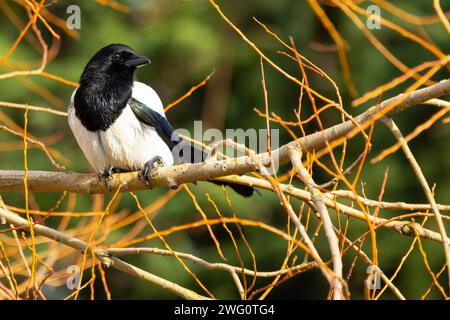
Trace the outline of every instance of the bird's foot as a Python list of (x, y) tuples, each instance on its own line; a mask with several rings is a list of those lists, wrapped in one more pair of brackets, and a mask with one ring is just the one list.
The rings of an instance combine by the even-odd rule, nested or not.
[(99, 173), (98, 176), (99, 180), (103, 182), (108, 190), (108, 191), (112, 191), (111, 190), (110, 180), (112, 180), (112, 176), (114, 173), (118, 173), (122, 171), (121, 170), (112, 166)]
[[(155, 173), (155, 169), (162, 168), (160, 167), (165, 167), (165, 163), (164, 162), (160, 156), (156, 156), (150, 160), (144, 165), (144, 169), (138, 173), (138, 179), (140, 180), (144, 179), (145, 184), (147, 188), (152, 189), (152, 186), (151, 181), (153, 178)], [(178, 183), (176, 183), (174, 179), (170, 178), (167, 178), (167, 184), (170, 188), (175, 190), (179, 187)]]
[(139, 172), (138, 177), (139, 181), (140, 180), (144, 179), (144, 182), (147, 188), (152, 189), (151, 183), (152, 177), (152, 170), (153, 172), (156, 168), (165, 166), (164, 162), (160, 156), (156, 156), (151, 159), (145, 163), (143, 170)]

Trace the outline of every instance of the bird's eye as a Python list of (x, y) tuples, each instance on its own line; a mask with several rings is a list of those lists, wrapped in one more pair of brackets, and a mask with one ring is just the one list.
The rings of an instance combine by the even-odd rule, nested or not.
[(113, 55), (112, 55), (111, 59), (113, 60), (111, 61), (119, 61), (120, 59), (120, 55), (121, 54), (117, 53)]

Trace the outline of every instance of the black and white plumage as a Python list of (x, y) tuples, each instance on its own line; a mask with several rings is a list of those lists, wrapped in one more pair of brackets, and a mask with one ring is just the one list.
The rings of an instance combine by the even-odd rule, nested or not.
[[(90, 164), (97, 172), (106, 177), (113, 172), (117, 172), (143, 170), (143, 175), (147, 183), (149, 178), (149, 172), (157, 162), (161, 162), (165, 165), (170, 166), (176, 163), (187, 162), (193, 162), (195, 153), (197, 161), (204, 161), (203, 152), (189, 146), (190, 155), (187, 160), (185, 155), (179, 154), (179, 150), (186, 150), (186, 148), (174, 148), (181, 143), (187, 143), (180, 139), (165, 116), (162, 102), (156, 92), (150, 87), (140, 82), (134, 81), (134, 75), (137, 68), (150, 62), (148, 58), (136, 55), (130, 47), (120, 44), (112, 44), (103, 48), (94, 55), (85, 67), (80, 79), (80, 87), (76, 89), (72, 95), (68, 111), (68, 119), (69, 125), (78, 143)], [(253, 192), (253, 188), (235, 184), (214, 182), (214, 183), (227, 185), (243, 196), (250, 196)]]

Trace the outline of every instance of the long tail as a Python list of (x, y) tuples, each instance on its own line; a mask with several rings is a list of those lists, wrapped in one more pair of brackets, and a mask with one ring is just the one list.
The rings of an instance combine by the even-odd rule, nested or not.
[(211, 182), (217, 185), (220, 185), (227, 186), (233, 189), (235, 192), (244, 197), (248, 197), (252, 196), (255, 191), (256, 190), (252, 187), (247, 186), (234, 183), (218, 181), (213, 181), (209, 180), (209, 182)]
[[(190, 148), (186, 147), (187, 142), (181, 140), (176, 145), (184, 144), (181, 149), (179, 145), (176, 152), (172, 151), (174, 155), (175, 162), (180, 163), (197, 163), (202, 162), (206, 160), (207, 154), (200, 150), (190, 144)], [(213, 183), (219, 185), (227, 186), (233, 189), (235, 192), (244, 197), (248, 197), (252, 196), (255, 191), (253, 187), (227, 182), (217, 181), (207, 180)], [(182, 153), (186, 150), (189, 150), (190, 155)]]

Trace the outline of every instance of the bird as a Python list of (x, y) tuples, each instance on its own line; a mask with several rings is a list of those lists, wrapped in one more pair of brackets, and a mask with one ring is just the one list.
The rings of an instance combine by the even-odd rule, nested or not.
[[(166, 117), (162, 101), (156, 92), (148, 85), (134, 79), (137, 68), (151, 63), (147, 57), (136, 54), (132, 48), (124, 44), (114, 43), (101, 48), (87, 63), (80, 77), (79, 85), (72, 94), (68, 108), (68, 123), (77, 142), (89, 163), (110, 190), (109, 181), (114, 173), (139, 171), (138, 179), (144, 179), (146, 187), (151, 188), (151, 177), (153, 170), (159, 167), (189, 162), (203, 162), (206, 158), (206, 154), (180, 137)], [(253, 187), (226, 182), (210, 181), (216, 184), (228, 186), (244, 197), (250, 197), (254, 191)]]

